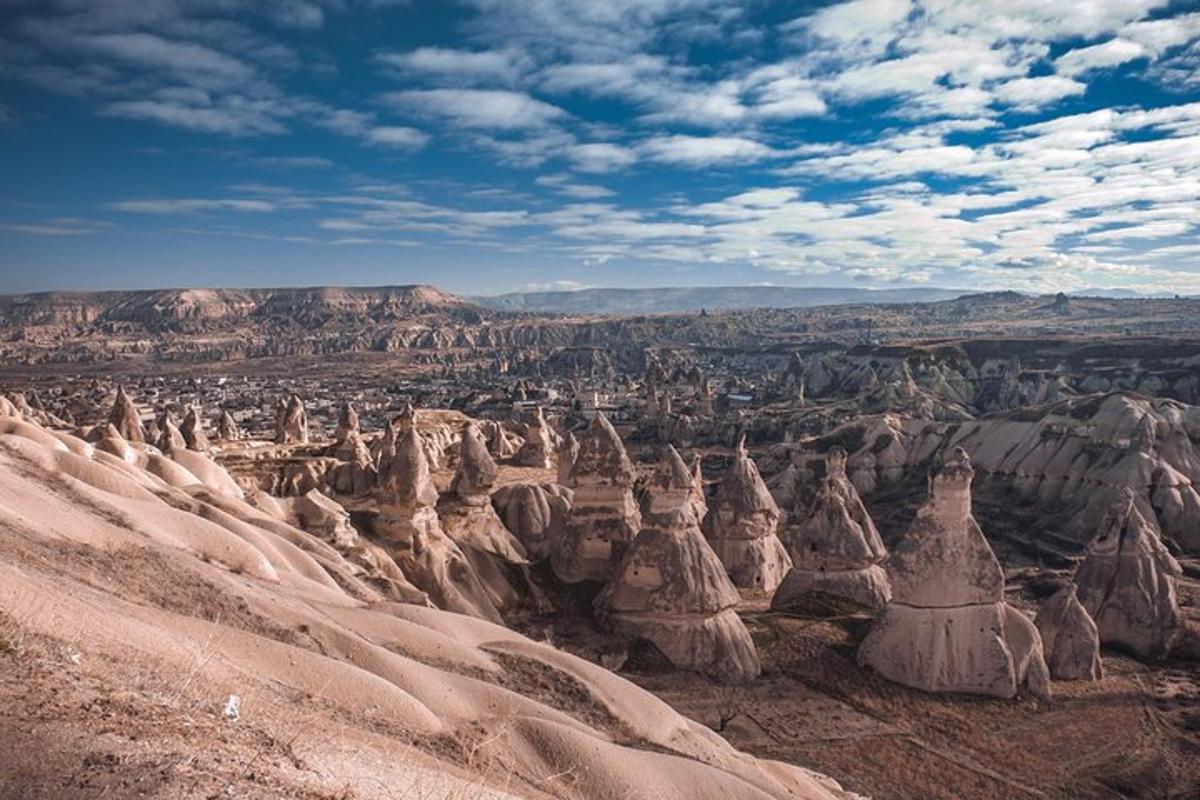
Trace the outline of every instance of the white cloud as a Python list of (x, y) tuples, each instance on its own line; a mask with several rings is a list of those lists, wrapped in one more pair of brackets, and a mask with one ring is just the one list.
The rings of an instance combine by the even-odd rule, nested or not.
[(18, 222), (0, 222), (0, 230), (26, 235), (56, 237), (85, 235), (100, 232), (110, 227), (108, 223), (99, 222), (90, 220), (63, 217), (46, 220)]
[(1030, 78), (1020, 78), (1005, 82), (994, 89), (994, 95), (1002, 103), (1023, 108), (1037, 108), (1070, 96), (1083, 94), (1087, 88), (1085, 84), (1070, 78), (1053, 75)]
[(384, 100), (395, 107), (444, 119), (450, 124), (468, 128), (504, 130), (538, 128), (563, 118), (567, 115), (562, 109), (519, 92), (499, 90), (453, 89), (395, 91), (384, 95)]
[(368, 143), (384, 147), (411, 150), (418, 150), (425, 146), (429, 140), (429, 135), (417, 129), (409, 127), (387, 126), (379, 126), (367, 130), (363, 137)]
[(668, 164), (700, 167), (712, 165), (751, 163), (777, 155), (771, 148), (759, 142), (742, 137), (720, 136), (703, 137), (686, 135), (672, 135), (652, 138), (641, 143), (638, 150), (650, 160)]
[(1115, 38), (1101, 44), (1070, 50), (1055, 60), (1054, 64), (1060, 74), (1074, 76), (1093, 70), (1114, 67), (1146, 56), (1148, 52), (1144, 46), (1136, 42), (1120, 38)]
[(130, 213), (155, 214), (188, 214), (209, 211), (228, 211), (261, 213), (275, 211), (275, 204), (263, 200), (241, 199), (165, 198), (118, 201), (107, 204), (110, 209)]
[(411, 51), (400, 53), (396, 52), (380, 53), (375, 59), (380, 63), (407, 73), (447, 80), (451, 82), (511, 82), (517, 79), (522, 71), (521, 64), (525, 59), (515, 50), (468, 51), (438, 47), (422, 47)]
[(534, 180), (536, 185), (549, 188), (559, 194), (576, 199), (601, 199), (612, 196), (616, 193), (603, 186), (575, 182), (570, 175), (563, 173), (541, 175)]
[(255, 72), (245, 62), (209, 47), (191, 42), (172, 40), (155, 34), (140, 32), (87, 35), (73, 35), (53, 27), (34, 24), (31, 31), (49, 45), (77, 53), (101, 55), (144, 67), (167, 70), (186, 81), (198, 85), (233, 85), (250, 80)]
[(600, 142), (573, 145), (564, 153), (568, 160), (572, 162), (575, 168), (583, 172), (602, 173), (629, 166), (636, 161), (636, 155), (629, 149), (617, 144)]

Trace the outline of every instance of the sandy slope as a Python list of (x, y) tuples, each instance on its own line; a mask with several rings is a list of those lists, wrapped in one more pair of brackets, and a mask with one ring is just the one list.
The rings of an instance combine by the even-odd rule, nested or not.
[[(649, 693), (599, 667), (490, 623), (433, 609), (387, 602), (354, 567), (324, 543), (249, 506), (222, 469), (210, 461), (174, 462), (146, 450), (92, 447), (80, 440), (7, 417), (0, 422), (0, 721), (0, 797), (150, 796), (461, 797), (832, 798), (845, 796), (832, 782), (801, 769), (740, 754), (707, 728), (682, 717)], [(221, 707), (235, 693), (240, 699), (240, 719), (227, 719)]]

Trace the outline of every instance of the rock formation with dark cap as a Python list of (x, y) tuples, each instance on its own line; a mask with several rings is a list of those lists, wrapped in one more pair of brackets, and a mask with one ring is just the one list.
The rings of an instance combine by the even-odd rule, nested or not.
[(787, 527), (781, 537), (794, 564), (773, 597), (772, 608), (778, 610), (793, 608), (825, 608), (838, 613), (846, 604), (878, 612), (892, 596), (887, 575), (880, 563), (888, 556), (886, 549), (853, 484), (845, 474), (846, 452), (835, 446), (826, 457), (826, 476), (804, 521)]
[(932, 492), (892, 555), (888, 566), (893, 598), (874, 623), (858, 652), (859, 665), (868, 665), (889, 680), (929, 692), (956, 692), (1012, 698), (1023, 685), (1040, 698), (1049, 696), (1049, 675), (1038, 630), (1028, 618), (1004, 602), (1005, 579), (1001, 567), (971, 512), (971, 483), (974, 473), (967, 453), (956, 447), (946, 458), (931, 483)]
[(596, 413), (580, 442), (580, 450), (569, 477), (569, 483), (574, 492), (573, 501), (566, 525), (551, 552), (552, 567), (558, 578), (567, 583), (608, 580), (626, 548), (640, 528), (640, 513), (632, 493), (635, 474), (620, 437), (604, 415)]
[(703, 526), (705, 534), (736, 586), (770, 592), (775, 590), (791, 566), (791, 560), (777, 534), (781, 513), (746, 450), (743, 439), (738, 444), (733, 465), (720, 483), (714, 505), (708, 510)]
[(761, 672), (757, 652), (746, 628), (734, 609), (741, 599), (719, 559), (701, 533), (692, 501), (693, 475), (673, 447), (668, 447), (648, 488), (643, 516), (644, 525), (619, 563), (613, 577), (593, 603), (600, 623), (614, 632), (650, 641), (678, 668), (698, 671), (722, 682), (739, 683), (754, 679)]

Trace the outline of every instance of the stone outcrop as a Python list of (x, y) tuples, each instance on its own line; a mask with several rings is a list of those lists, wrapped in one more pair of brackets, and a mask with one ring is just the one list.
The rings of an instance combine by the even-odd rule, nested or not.
[(531, 418), (527, 428), (525, 441), (514, 457), (514, 463), (524, 466), (546, 469), (552, 467), (552, 455), (554, 451), (554, 434), (547, 423), (541, 407), (534, 407)]
[(351, 434), (357, 434), (360, 430), (359, 417), (357, 411), (352, 403), (346, 402), (340, 411), (338, 424), (335, 433), (335, 442), (340, 443), (344, 442)]
[(909, 446), (909, 463), (918, 463), (947, 440), (969, 451), (978, 466), (987, 473), (990, 487), (1014, 491), (1019, 502), (1037, 505), (1051, 513), (1062, 513), (1065, 525), (1061, 533), (1084, 546), (1092, 538), (1110, 506), (1119, 500), (1126, 489), (1132, 490), (1140, 513), (1162, 536), (1190, 554), (1200, 552), (1200, 454), (1197, 410), (1172, 400), (1154, 400), (1124, 392), (1074, 398), (1051, 407), (976, 420), (948, 430), (926, 425)]
[(632, 493), (635, 474), (620, 437), (604, 415), (598, 412), (590, 423), (581, 441), (579, 454), (572, 468), (568, 481), (574, 492), (572, 506), (564, 529), (551, 550), (551, 565), (557, 577), (567, 583), (608, 580), (626, 548), (640, 528), (640, 513)]
[(168, 454), (176, 450), (187, 449), (187, 444), (182, 434), (168, 413), (164, 413), (159, 421), (160, 433), (156, 445), (161, 452)]
[(485, 420), (482, 424), (482, 432), (488, 444), (489, 450), (494, 457), (504, 459), (508, 458), (515, 454), (521, 446), (521, 442), (500, 423), (494, 420)]
[(1049, 696), (1049, 676), (1037, 628), (1028, 618), (1004, 602), (1005, 579), (1001, 567), (971, 512), (971, 483), (974, 473), (966, 452), (956, 448), (944, 461), (931, 483), (931, 496), (922, 507), (889, 561), (893, 598), (874, 623), (858, 652), (859, 665), (868, 665), (889, 680), (929, 692), (956, 692), (1012, 698), (1023, 685), (1037, 696)]
[(1078, 598), (1075, 584), (1067, 584), (1046, 600), (1039, 609), (1035, 622), (1042, 640), (1046, 661), (1052, 678), (1062, 680), (1099, 680), (1103, 677), (1100, 653), (1100, 640), (1097, 626)]
[(887, 574), (881, 564), (887, 555), (886, 549), (853, 484), (845, 474), (846, 452), (837, 446), (826, 455), (826, 474), (807, 517), (802, 523), (788, 526), (781, 537), (794, 565), (776, 591), (772, 601), (772, 609), (822, 609), (841, 614), (847, 605), (877, 612), (886, 605), (891, 596)]
[(126, 392), (123, 386), (118, 386), (115, 400), (108, 421), (126, 441), (138, 443), (146, 441), (145, 431), (141, 419), (141, 414), (136, 405)]
[(697, 519), (702, 521), (707, 514), (708, 509), (703, 476), (701, 458), (695, 454), (690, 470), (692, 475), (692, 483), (689, 496), (692, 507)]
[(409, 424), (398, 440), (395, 453), (380, 476), (377, 497), (380, 512), (373, 526), (399, 566), (410, 581), (429, 596), (438, 607), (498, 622), (503, 620), (488, 591), (457, 544), (443, 532), (436, 510), (438, 491), (432, 480), (423, 447), (415, 427)]
[(770, 592), (775, 590), (791, 565), (791, 560), (777, 534), (781, 513), (746, 450), (743, 439), (737, 446), (734, 463), (720, 483), (714, 505), (708, 511), (703, 524), (705, 534), (736, 586)]
[(561, 441), (557, 451), (557, 482), (561, 485), (566, 485), (569, 480), (570, 474), (579, 453), (580, 445), (574, 434), (568, 431)]
[(397, 449), (400, 433), (399, 429), (392, 419), (387, 419), (382, 433), (374, 439), (370, 446), (370, 453), (377, 472), (381, 476), (386, 473)]
[(513, 533), (522, 544), (529, 559), (534, 562), (542, 561), (549, 557), (553, 547), (565, 526), (571, 506), (572, 490), (557, 484), (511, 484), (498, 489), (492, 496), (493, 505), (507, 529)]
[(317, 535), (334, 546), (344, 550), (358, 544), (359, 535), (351, 523), (349, 515), (340, 504), (315, 489), (297, 497), (292, 501), (291, 506), (301, 526), (306, 530)]
[(190, 405), (179, 430), (188, 449), (200, 452), (206, 452), (210, 449), (208, 440), (200, 413), (196, 406)]
[(758, 657), (748, 632), (734, 609), (741, 598), (700, 530), (692, 501), (693, 475), (673, 447), (669, 447), (649, 486), (643, 510), (644, 525), (617, 566), (613, 578), (595, 599), (595, 610), (601, 624), (617, 633), (652, 642), (677, 668), (698, 671), (720, 681), (736, 683), (752, 680), (761, 672)]
[(498, 468), (488, 449), (480, 431), (473, 423), (464, 426), (459, 448), (459, 463), (448, 494), (439, 507), (443, 528), (461, 546), (470, 546), (512, 562), (525, 563), (527, 559), (524, 547), (503, 524), (492, 505), (490, 493), (498, 476)]
[(309, 442), (309, 435), (306, 412), (303, 403), (297, 394), (293, 394), (285, 401), (281, 400), (276, 408), (275, 443), (280, 444), (303, 444)]
[(242, 438), (243, 434), (238, 424), (228, 410), (222, 410), (218, 423), (218, 438), (223, 441), (234, 441)]
[(341, 443), (334, 445), (333, 456), (339, 463), (331, 470), (330, 484), (334, 491), (340, 494), (362, 495), (367, 493), (375, 486), (377, 475), (375, 460), (361, 434), (354, 430)]
[(1138, 509), (1132, 492), (1126, 492), (1108, 511), (1095, 538), (1091, 541), (1074, 577), (1080, 602), (1095, 621), (1101, 643), (1121, 646), (1143, 657), (1154, 658), (1166, 655), (1184, 625), (1176, 594), (1176, 579), (1183, 573), (1180, 564), (1171, 556), (1157, 534)]

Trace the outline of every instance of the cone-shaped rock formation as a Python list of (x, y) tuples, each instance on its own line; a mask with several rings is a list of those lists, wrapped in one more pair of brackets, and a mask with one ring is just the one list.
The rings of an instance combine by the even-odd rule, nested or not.
[(242, 432), (236, 421), (228, 410), (223, 410), (219, 418), (218, 425), (218, 437), (224, 441), (234, 441), (242, 438)]
[(378, 535), (387, 542), (390, 552), (412, 583), (428, 594), (438, 607), (501, 622), (499, 612), (462, 551), (442, 530), (435, 508), (439, 494), (431, 478), (428, 464), (417, 430), (410, 424), (398, 440), (395, 453), (379, 478), (378, 499), (380, 513), (375, 524)]
[(473, 547), (513, 562), (527, 561), (524, 547), (503, 524), (491, 503), (490, 492), (498, 476), (498, 468), (479, 429), (472, 423), (464, 427), (459, 448), (459, 464), (450, 488), (440, 507), (443, 529), (460, 545)]
[(1042, 638), (1046, 661), (1052, 678), (1062, 680), (1099, 680), (1102, 676), (1099, 633), (1096, 625), (1078, 598), (1075, 584), (1067, 584), (1044, 602), (1038, 612), (1035, 623)]
[(1122, 646), (1143, 657), (1159, 657), (1166, 654), (1184, 625), (1176, 594), (1176, 579), (1182, 572), (1181, 566), (1170, 554), (1155, 531), (1138, 510), (1132, 492), (1127, 492), (1109, 510), (1101, 524), (1100, 532), (1088, 545), (1087, 552), (1074, 577), (1080, 601), (1095, 621), (1101, 642)]
[(517, 465), (547, 469), (552, 466), (552, 454), (554, 449), (553, 436), (540, 407), (535, 407), (527, 429), (525, 441), (513, 459)]
[(971, 512), (971, 482), (974, 472), (967, 454), (957, 447), (946, 459), (932, 482), (932, 495), (922, 507), (889, 561), (893, 598), (874, 623), (858, 652), (859, 665), (869, 665), (889, 680), (929, 692), (958, 692), (1012, 698), (1023, 684), (1037, 696), (1049, 695), (1049, 677), (1038, 630), (1030, 620), (1004, 602), (1004, 577), (1001, 567)]
[(693, 475), (671, 446), (660, 464), (649, 487), (643, 517), (645, 524), (621, 560), (612, 579), (594, 601), (600, 623), (617, 632), (650, 641), (678, 668), (699, 671), (718, 680), (735, 683), (754, 679), (761, 669), (750, 635), (734, 610), (740, 599), (722, 564), (701, 533), (691, 499)]
[(775, 590), (790, 567), (792, 562), (776, 532), (781, 514), (741, 440), (737, 447), (734, 463), (719, 486), (714, 506), (710, 508), (704, 520), (704, 532), (736, 586), (771, 592)]
[(343, 442), (353, 433), (358, 433), (360, 429), (359, 418), (357, 411), (352, 403), (346, 402), (340, 411), (338, 425), (335, 432), (335, 440), (338, 444)]
[(280, 444), (288, 444), (305, 443), (309, 442), (309, 436), (306, 412), (303, 403), (298, 395), (292, 394), (285, 403), (282, 399), (276, 407), (276, 424), (275, 443)]
[(887, 553), (882, 541), (852, 482), (845, 476), (846, 452), (836, 446), (826, 457), (826, 476), (818, 491), (807, 519), (786, 529), (782, 538), (794, 565), (773, 597), (772, 608), (778, 610), (792, 608), (825, 608), (837, 613), (847, 604), (877, 611), (885, 606), (891, 595), (888, 578), (881, 564)]
[(618, 434), (603, 414), (597, 413), (589, 425), (580, 445), (579, 453), (568, 480), (575, 494), (566, 525), (551, 551), (551, 563), (557, 578), (568, 583), (608, 580), (626, 548), (640, 528), (640, 514), (631, 489), (635, 477), (633, 468)]
[(573, 433), (567, 432), (561, 442), (557, 451), (557, 481), (561, 486), (568, 483), (571, 471), (578, 456), (580, 445)]
[(142, 424), (140, 412), (136, 405), (126, 392), (123, 386), (118, 386), (116, 397), (108, 420), (116, 429), (119, 434), (127, 441), (140, 443), (145, 441), (145, 430)]
[(193, 405), (189, 407), (179, 430), (188, 449), (206, 453), (209, 449), (209, 442), (203, 426), (203, 422), (198, 408)]

